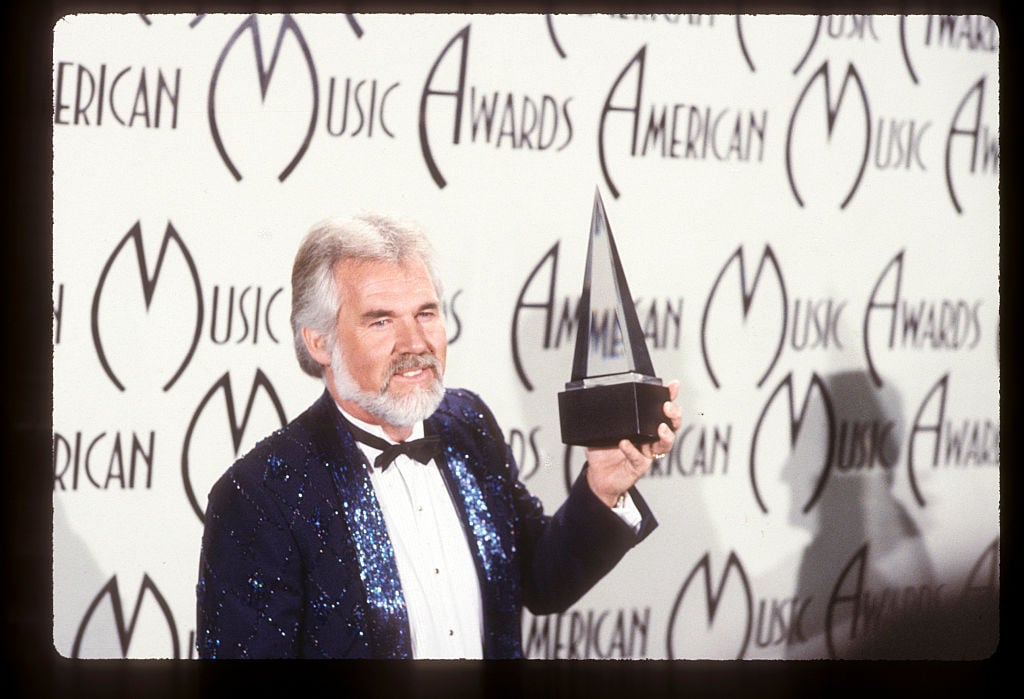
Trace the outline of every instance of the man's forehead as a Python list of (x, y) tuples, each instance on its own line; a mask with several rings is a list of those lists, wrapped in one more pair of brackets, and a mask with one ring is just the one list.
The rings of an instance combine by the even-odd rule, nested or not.
[(405, 295), (411, 292), (421, 295), (435, 296), (433, 284), (424, 262), (416, 258), (409, 258), (397, 262), (350, 258), (339, 261), (334, 270), (340, 293), (354, 297), (349, 299), (395, 295)]

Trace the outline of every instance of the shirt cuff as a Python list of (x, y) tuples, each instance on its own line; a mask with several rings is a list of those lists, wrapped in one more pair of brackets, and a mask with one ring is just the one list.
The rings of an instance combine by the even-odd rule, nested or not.
[(611, 509), (616, 515), (636, 533), (639, 533), (640, 527), (642, 523), (643, 516), (634, 502), (628, 490)]

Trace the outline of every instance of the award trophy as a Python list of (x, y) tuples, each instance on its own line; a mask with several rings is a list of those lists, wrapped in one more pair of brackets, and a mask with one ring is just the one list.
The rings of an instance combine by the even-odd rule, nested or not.
[(595, 194), (583, 288), (579, 304), (577, 333), (571, 379), (558, 395), (562, 441), (566, 444), (585, 446), (611, 446), (627, 438), (637, 444), (658, 441), (658, 423), (667, 422), (662, 404), (669, 399), (669, 391), (654, 374), (654, 370), (622, 268), (599, 191)]

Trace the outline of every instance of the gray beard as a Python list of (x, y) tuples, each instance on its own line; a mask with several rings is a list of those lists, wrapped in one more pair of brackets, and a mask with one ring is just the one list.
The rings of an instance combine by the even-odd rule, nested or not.
[[(378, 392), (360, 389), (343, 362), (339, 348), (335, 346), (331, 354), (331, 364), (336, 392), (340, 399), (354, 402), (364, 410), (388, 424), (396, 426), (411, 426), (425, 419), (434, 413), (444, 397), (444, 386), (440, 378), (441, 370), (440, 363), (433, 354), (425, 353), (421, 355), (409, 354), (400, 355), (393, 360), (386, 373), (386, 377)], [(406, 395), (393, 395), (388, 390), (388, 383), (392, 375), (420, 367), (427, 367), (434, 372), (435, 380), (429, 387), (415, 390)]]

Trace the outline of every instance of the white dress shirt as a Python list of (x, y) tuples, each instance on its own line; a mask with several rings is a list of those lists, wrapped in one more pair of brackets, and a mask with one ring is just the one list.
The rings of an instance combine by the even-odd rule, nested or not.
[[(382, 512), (394, 553), (410, 627), (413, 658), (440, 659), (482, 659), (483, 617), (479, 583), (469, 542), (454, 503), (436, 462), (422, 464), (402, 453), (384, 470), (370, 467), (370, 479)], [(612, 510), (635, 531), (639, 530), (642, 516), (629, 494)], [(345, 418), (371, 434), (393, 443), (381, 426), (369, 424), (354, 417), (339, 407)], [(372, 465), (380, 451), (360, 442), (360, 447)], [(416, 423), (408, 440), (424, 436), (423, 423)]]
[[(370, 468), (370, 478), (383, 515), (394, 552), (411, 631), (412, 652), (413, 658), (478, 659), (482, 657), (482, 606), (475, 564), (459, 515), (436, 463), (422, 464), (405, 455), (399, 455), (386, 470)], [(346, 418), (359, 427), (392, 443), (380, 426), (368, 424), (342, 411)], [(360, 442), (360, 446), (371, 464), (380, 451)], [(423, 424), (417, 422), (409, 439), (423, 437)]]

